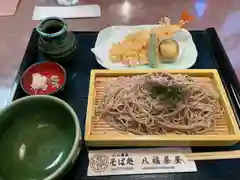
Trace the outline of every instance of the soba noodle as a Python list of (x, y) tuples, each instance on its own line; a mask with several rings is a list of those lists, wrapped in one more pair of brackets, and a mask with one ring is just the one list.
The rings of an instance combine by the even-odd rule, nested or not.
[(155, 73), (129, 77), (120, 77), (110, 83), (106, 88), (104, 98), (98, 109), (102, 118), (109, 122), (114, 128), (123, 133), (131, 133), (140, 135), (178, 134), (202, 134), (215, 126), (216, 119), (222, 117), (223, 113), (223, 109), (219, 103), (218, 98), (208, 89), (199, 85), (189, 76), (181, 74)]

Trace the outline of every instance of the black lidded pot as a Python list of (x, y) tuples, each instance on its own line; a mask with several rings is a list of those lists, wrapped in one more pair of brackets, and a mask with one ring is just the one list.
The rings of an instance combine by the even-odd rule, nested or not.
[(40, 36), (38, 40), (38, 49), (39, 51), (46, 60), (53, 61), (61, 64), (66, 63), (72, 60), (74, 57), (76, 53), (77, 45), (75, 36), (72, 32), (68, 31), (67, 30), (67, 26), (64, 20), (64, 19), (57, 17), (49, 17), (44, 19), (43, 19), (37, 27), (37, 32), (38, 32)]

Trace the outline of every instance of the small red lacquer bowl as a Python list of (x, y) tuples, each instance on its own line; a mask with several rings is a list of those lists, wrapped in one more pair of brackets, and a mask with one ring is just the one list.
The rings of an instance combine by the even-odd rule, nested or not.
[[(20, 82), (22, 88), (27, 94), (32, 95), (42, 94), (43, 95), (51, 95), (57, 92), (62, 89), (65, 84), (66, 80), (66, 72), (64, 68), (60, 65), (58, 63), (52, 62), (40, 62), (42, 63), (37, 63), (32, 65), (24, 72)], [(34, 73), (38, 73), (46, 77), (47, 79), (47, 89), (45, 90), (41, 90), (43, 89), (36, 90), (31, 87), (33, 79), (33, 74), (36, 74)], [(52, 85), (51, 77), (53, 76), (57, 76), (59, 80), (58, 83), (59, 86), (57, 87)]]

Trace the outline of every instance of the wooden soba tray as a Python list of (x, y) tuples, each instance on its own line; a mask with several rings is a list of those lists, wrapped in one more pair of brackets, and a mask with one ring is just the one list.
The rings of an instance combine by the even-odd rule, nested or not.
[(122, 134), (109, 125), (107, 121), (98, 117), (99, 115), (96, 111), (96, 106), (100, 103), (104, 96), (104, 88), (109, 80), (113, 80), (120, 76), (128, 76), (139, 75), (154, 72), (163, 72), (165, 71), (149, 70), (92, 70), (90, 80), (88, 103), (85, 133), (85, 139), (88, 146), (159, 146), (230, 146), (236, 144), (240, 139), (239, 129), (231, 106), (223, 86), (217, 70), (205, 70), (189, 69), (187, 70), (169, 70), (164, 72), (176, 74), (179, 73), (188, 75), (194, 78), (198, 83), (207, 88), (212, 89), (213, 92), (217, 93), (220, 98), (220, 102), (224, 109), (224, 117), (217, 120), (215, 128), (210, 130), (202, 135), (146, 135)]

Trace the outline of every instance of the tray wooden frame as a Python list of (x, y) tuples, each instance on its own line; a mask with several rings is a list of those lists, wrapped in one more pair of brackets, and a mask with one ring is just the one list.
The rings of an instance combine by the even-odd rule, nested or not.
[[(230, 146), (235, 144), (240, 141), (240, 133), (238, 125), (234, 114), (228, 98), (217, 70), (211, 69), (187, 69), (185, 70), (123, 70), (92, 70), (91, 72), (89, 90), (88, 103), (86, 119), (85, 128), (85, 141), (88, 146), (113, 146), (140, 146), (144, 147), (149, 146)], [(229, 134), (205, 135), (135, 135), (131, 134), (125, 135), (121, 134), (113, 135), (109, 134), (101, 135), (92, 135), (91, 131), (92, 123), (92, 118), (95, 110), (94, 108), (96, 92), (96, 77), (107, 77), (130, 76), (151, 73), (153, 72), (166, 72), (175, 74), (180, 73), (187, 74), (194, 77), (209, 77), (212, 79), (214, 88), (216, 88), (219, 92), (221, 104), (222, 104), (225, 110), (225, 116), (224, 120), (227, 124)]]

